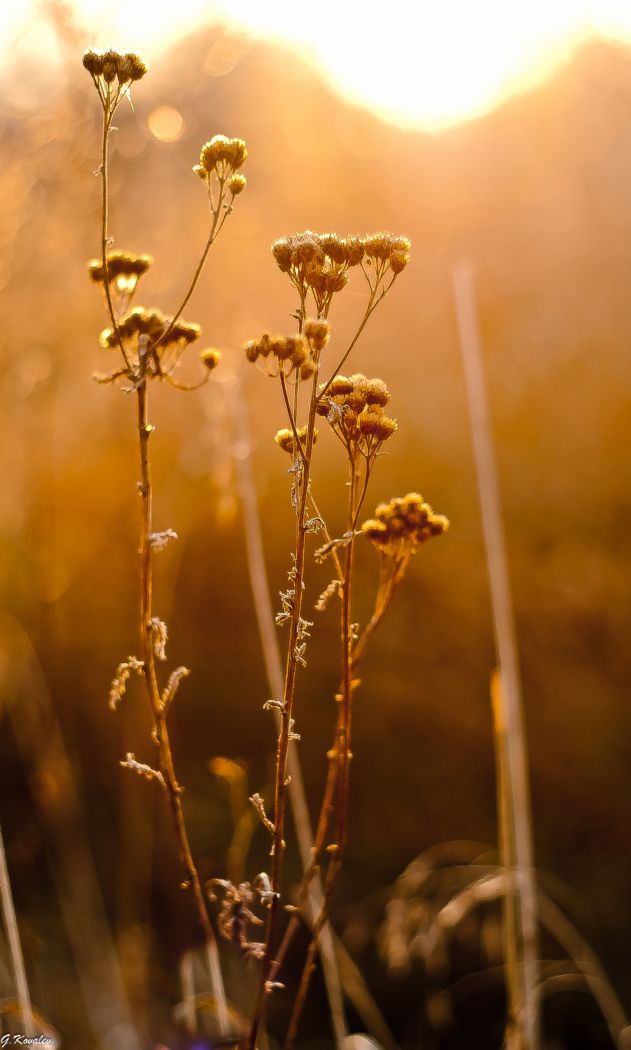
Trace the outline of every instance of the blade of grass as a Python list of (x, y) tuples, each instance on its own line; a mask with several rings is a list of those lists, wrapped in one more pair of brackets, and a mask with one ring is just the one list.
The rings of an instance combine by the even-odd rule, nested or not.
[(32, 1007), (13, 898), (11, 888), (2, 832), (0, 827), (0, 895), (13, 972), (15, 981), (17, 998), (24, 1023), (25, 1035), (32, 1038), (35, 1034)]
[(522, 1050), (538, 1050), (540, 1045), (539, 1026), (538, 956), (536, 883), (533, 862), (532, 827), (527, 761), (527, 745), (524, 727), (517, 649), (500, 504), (499, 488), (490, 425), (472, 276), (468, 268), (460, 263), (453, 272), (453, 287), (468, 402), (491, 597), (496, 647), (502, 683), (501, 711), (506, 730), (506, 758), (508, 786), (511, 804), (507, 815), (511, 836), (514, 840), (516, 901), (518, 927), (517, 964), (522, 985), (523, 1009), (517, 1022)]

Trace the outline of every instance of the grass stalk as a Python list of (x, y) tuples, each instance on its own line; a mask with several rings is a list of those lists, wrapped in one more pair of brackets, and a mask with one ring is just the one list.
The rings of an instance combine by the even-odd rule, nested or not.
[(16, 988), (16, 994), (24, 1027), (24, 1034), (28, 1037), (35, 1036), (33, 1013), (29, 988), (11, 887), (2, 832), (0, 827), (0, 896), (11, 961)]
[(491, 434), (472, 277), (468, 267), (460, 265), (453, 272), (454, 295), (465, 377), (491, 596), (496, 647), (502, 686), (500, 693), (502, 723), (505, 727), (507, 792), (510, 802), (506, 815), (506, 833), (514, 844), (514, 875), (518, 933), (516, 966), (521, 984), (521, 1012), (515, 1020), (519, 1050), (540, 1050), (538, 972), (537, 895), (533, 858), (532, 827), (527, 761), (527, 745), (524, 726), (516, 640), (500, 505), (499, 488)]

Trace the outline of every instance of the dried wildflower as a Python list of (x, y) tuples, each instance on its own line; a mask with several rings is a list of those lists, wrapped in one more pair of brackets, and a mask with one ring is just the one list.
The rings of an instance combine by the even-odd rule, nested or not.
[(330, 326), (327, 321), (318, 319), (309, 319), (305, 321), (303, 331), (305, 337), (317, 352), (321, 352), (330, 340)]
[(246, 186), (247, 182), (246, 176), (241, 173), (236, 173), (231, 176), (228, 184), (228, 188), (232, 195), (236, 196), (242, 193)]
[(386, 232), (374, 233), (363, 238), (363, 246), (365, 255), (373, 259), (377, 259), (385, 262), (390, 261), (393, 255), (408, 256), (411, 247), (411, 243), (408, 238), (391, 234)]
[(219, 363), (221, 356), (220, 352), (215, 349), (208, 348), (200, 352), (200, 360), (203, 365), (209, 372), (214, 370)]
[(382, 503), (376, 509), (375, 518), (367, 521), (362, 525), (362, 532), (373, 544), (379, 552), (397, 558), (414, 552), (419, 546), (430, 538), (443, 534), (449, 527), (448, 519), (441, 515), (436, 515), (429, 504), (425, 503), (419, 493), (409, 493), (405, 497), (392, 499), (389, 503)]
[(117, 323), (116, 329), (108, 328), (102, 331), (99, 343), (105, 348), (118, 349), (121, 343), (134, 374), (138, 373), (141, 351), (144, 347), (145, 371), (148, 378), (168, 378), (176, 367), (184, 350), (199, 337), (201, 330), (198, 325), (179, 320), (173, 323), (171, 318), (158, 310), (148, 310), (142, 307), (136, 307), (125, 314)]
[(249, 341), (244, 348), (247, 360), (260, 366), (262, 371), (269, 376), (278, 376), (281, 372), (286, 376), (294, 375), (304, 379), (303, 367), (311, 362), (311, 353), (308, 341), (301, 335), (289, 336), (271, 335), (265, 332), (259, 339)]
[(142, 78), (148, 72), (148, 66), (136, 53), (121, 54), (111, 49), (105, 52), (99, 52), (92, 50), (87, 50), (83, 57), (83, 65), (95, 81), (102, 80), (107, 91), (111, 90), (110, 85), (117, 79), (120, 87)]
[(242, 166), (248, 155), (247, 147), (245, 141), (239, 138), (228, 138), (222, 135), (215, 135), (211, 140), (203, 145), (200, 154), (199, 166), (203, 173), (195, 169), (200, 178), (206, 178), (214, 172), (221, 178), (227, 177), (230, 172), (234, 172)]
[[(284, 451), (295, 457), (297, 451), (295, 439), (293, 431), (287, 428), (284, 428), (277, 431), (274, 437), (276, 444)], [(296, 433), (300, 443), (303, 448), (307, 435), (307, 427), (304, 426), (297, 429)], [(317, 442), (318, 433), (317, 429), (314, 429), (313, 438), (313, 444)]]
[(359, 264), (363, 256), (363, 245), (359, 237), (342, 238), (336, 233), (318, 234), (308, 230), (302, 233), (278, 239), (272, 246), (272, 253), (281, 271), (287, 273), (303, 300), (307, 293), (311, 291), (320, 315), (327, 312), (334, 294), (342, 290), (348, 282), (348, 269)]
[[(140, 277), (145, 274), (153, 262), (153, 258), (147, 254), (137, 255), (129, 252), (114, 250), (107, 253), (107, 280), (110, 288), (121, 296), (131, 298), (135, 290)], [(105, 281), (105, 270), (101, 259), (94, 259), (89, 261), (88, 266), (89, 276), (93, 282), (103, 285)]]
[(349, 377), (338, 375), (326, 386), (326, 395), (317, 402), (316, 409), (318, 414), (325, 417), (352, 457), (358, 452), (371, 461), (384, 442), (398, 430), (397, 422), (385, 414), (384, 407), (390, 399), (390, 392), (382, 379), (369, 379), (360, 372)]

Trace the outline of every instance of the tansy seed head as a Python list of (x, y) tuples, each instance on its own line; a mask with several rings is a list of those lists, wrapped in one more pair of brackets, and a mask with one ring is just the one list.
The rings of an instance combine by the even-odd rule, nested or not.
[(358, 419), (358, 424), (360, 432), (365, 436), (374, 438), (380, 443), (386, 440), (396, 432), (398, 428), (396, 421), (384, 415), (378, 414), (375, 412), (363, 412)]
[(371, 405), (378, 405), (383, 407), (389, 402), (391, 395), (384, 381), (378, 378), (367, 380), (365, 391), (366, 404)]
[[(136, 255), (132, 253), (119, 250), (114, 250), (107, 253), (107, 276), (110, 284), (120, 277), (137, 279), (144, 274), (153, 263), (153, 258), (147, 254)], [(93, 259), (88, 264), (89, 276), (96, 283), (103, 283), (105, 278), (104, 270), (101, 259)]]
[(390, 254), (389, 259), (391, 269), (394, 274), (399, 274), (405, 268), (409, 261), (409, 255), (396, 251)]
[(103, 71), (103, 58), (101, 54), (93, 50), (85, 50), (83, 57), (83, 64), (87, 71), (90, 72), (92, 76), (100, 76)]
[(246, 176), (241, 173), (235, 173), (230, 178), (228, 186), (230, 191), (233, 196), (236, 196), (242, 193), (246, 186), (247, 181)]
[(103, 54), (103, 70), (102, 74), (106, 83), (110, 83), (116, 78), (118, 69), (119, 54), (113, 50), (109, 50)]
[(280, 238), (272, 244), (271, 250), (278, 265), (282, 272), (287, 272), (291, 267), (291, 263), (292, 249), (288, 238)]
[(214, 370), (219, 363), (221, 356), (220, 352), (215, 349), (210, 348), (200, 351), (200, 360), (202, 364), (209, 372)]
[[(276, 432), (274, 439), (277, 445), (284, 451), (292, 455), (295, 455), (295, 438), (292, 430), (284, 428)], [(305, 426), (297, 429), (296, 433), (300, 442), (304, 446), (307, 435), (307, 427)], [(315, 428), (313, 435), (313, 443), (317, 442), (318, 432)]]
[(305, 322), (303, 331), (306, 338), (312, 345), (315, 351), (321, 352), (327, 344), (330, 338), (330, 326), (326, 320), (319, 320), (309, 319)]
[(127, 53), (124, 57), (125, 62), (129, 65), (130, 77), (132, 81), (136, 81), (145, 76), (148, 71), (149, 67), (136, 53)]

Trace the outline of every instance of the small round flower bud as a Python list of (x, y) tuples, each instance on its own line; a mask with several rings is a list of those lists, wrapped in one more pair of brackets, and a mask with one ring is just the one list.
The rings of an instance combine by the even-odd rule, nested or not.
[(103, 71), (103, 58), (101, 54), (92, 50), (86, 50), (83, 56), (83, 64), (87, 71), (93, 76), (100, 76)]
[(118, 66), (118, 62), (120, 57), (116, 51), (110, 50), (103, 55), (103, 70), (102, 74), (104, 79), (107, 83), (111, 83), (116, 78)]
[(325, 320), (319, 320), (309, 319), (305, 321), (304, 330), (304, 334), (306, 338), (313, 346), (316, 351), (322, 351), (327, 344), (330, 338), (330, 328), (329, 323)]
[(214, 370), (219, 363), (221, 356), (220, 352), (215, 349), (210, 348), (200, 351), (200, 360), (202, 364), (209, 372)]
[(145, 76), (148, 71), (149, 67), (136, 53), (127, 53), (123, 58), (129, 63), (130, 77), (132, 81), (136, 81)]
[(273, 243), (271, 249), (278, 266), (282, 272), (287, 272), (291, 268), (292, 254), (291, 245), (288, 238), (281, 238)]
[(390, 254), (389, 260), (391, 269), (394, 274), (400, 274), (409, 262), (409, 255), (402, 253), (404, 252), (395, 251)]
[(383, 407), (389, 402), (391, 395), (384, 381), (378, 378), (375, 378), (367, 381), (365, 395), (367, 405), (378, 405)]
[(246, 186), (247, 181), (246, 176), (241, 173), (236, 173), (231, 176), (228, 185), (229, 190), (234, 197), (242, 193)]

